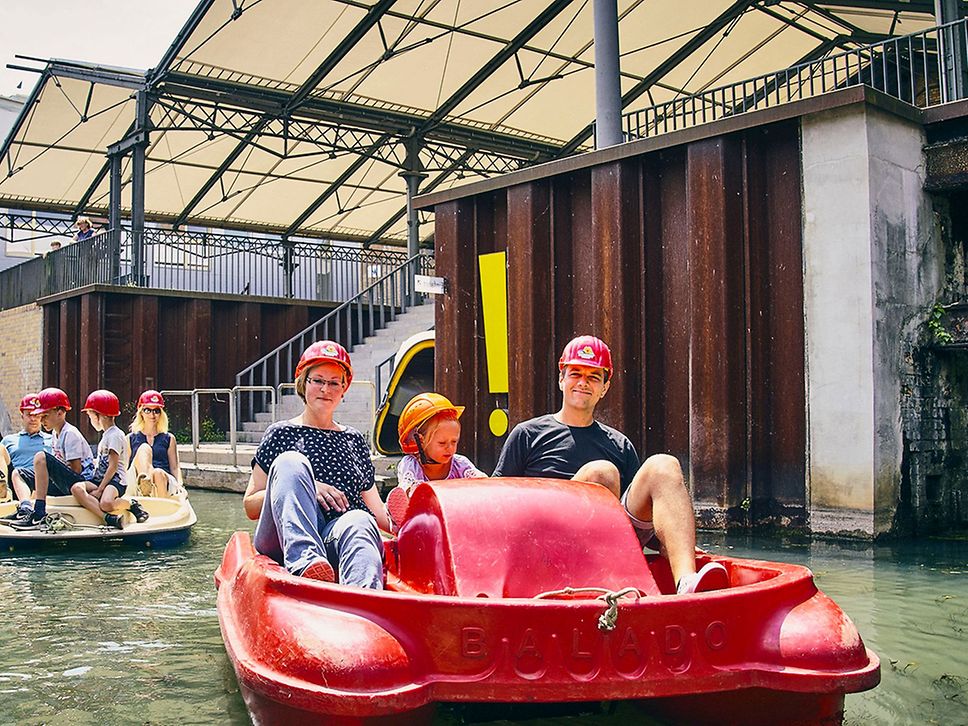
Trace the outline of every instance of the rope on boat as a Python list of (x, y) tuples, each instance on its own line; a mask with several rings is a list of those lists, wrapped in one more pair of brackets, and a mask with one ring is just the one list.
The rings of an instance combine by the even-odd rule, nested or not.
[(600, 587), (585, 587), (577, 588), (567, 587), (559, 590), (544, 592), (536, 595), (534, 599), (550, 599), (585, 594), (598, 594), (597, 599), (603, 600), (606, 604), (606, 609), (600, 616), (598, 620), (598, 628), (603, 631), (608, 632), (615, 629), (618, 616), (618, 605), (621, 598), (628, 596), (634, 596), (636, 602), (645, 594), (636, 587), (628, 587), (615, 591)]
[(634, 595), (636, 602), (640, 599), (641, 593), (636, 587), (627, 587), (623, 589), (615, 592), (609, 592), (602, 596), (607, 605), (606, 609), (599, 618), (598, 623), (599, 629), (606, 632), (614, 630), (617, 624), (619, 599), (627, 595)]
[(43, 532), (53, 534), (72, 529), (89, 529), (102, 530), (106, 531), (111, 529), (104, 525), (96, 525), (78, 524), (73, 516), (68, 513), (56, 512), (51, 512), (46, 514), (39, 528)]

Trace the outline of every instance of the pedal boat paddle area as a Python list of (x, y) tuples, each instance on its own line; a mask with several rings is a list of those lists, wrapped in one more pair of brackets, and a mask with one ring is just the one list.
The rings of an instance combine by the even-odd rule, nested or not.
[[(103, 520), (80, 506), (73, 496), (53, 496), (47, 498), (47, 517), (37, 529), (19, 530), (7, 524), (0, 524), (0, 549), (7, 551), (56, 543), (69, 543), (73, 545), (96, 545), (102, 543), (117, 543), (138, 547), (161, 548), (176, 546), (187, 541), (192, 527), (198, 520), (184, 490), (173, 496), (151, 497), (137, 496), (137, 500), (149, 514), (149, 520), (139, 524), (127, 510), (123, 514), (123, 530), (107, 526)], [(0, 502), (0, 518), (16, 512), (17, 501)]]
[(698, 555), (697, 564), (720, 561), (729, 572), (729, 589), (691, 595), (676, 595), (668, 564), (660, 555), (644, 556), (621, 504), (602, 487), (564, 480), (501, 478), (421, 483), (414, 489), (396, 538), (386, 540), (386, 591), (367, 590), (296, 577), (253, 549), (248, 533), (236, 532), (230, 540), (215, 576), (220, 629), (253, 723), (428, 723), (438, 703), (552, 703), (632, 700), (652, 717), (677, 723), (828, 724), (843, 721), (844, 694), (874, 688), (880, 680), (879, 658), (867, 649), (850, 618), (815, 586), (811, 572), (802, 566)]

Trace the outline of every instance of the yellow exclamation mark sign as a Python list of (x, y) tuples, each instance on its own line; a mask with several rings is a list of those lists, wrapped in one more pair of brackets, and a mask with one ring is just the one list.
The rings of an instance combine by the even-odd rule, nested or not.
[[(508, 316), (506, 262), (506, 252), (479, 255), (479, 266), (487, 369), (488, 389), (491, 394), (508, 393), (509, 383), (508, 342)], [(492, 434), (497, 437), (503, 436), (507, 433), (509, 422), (507, 410), (498, 408), (492, 411), (489, 417), (489, 427)]]

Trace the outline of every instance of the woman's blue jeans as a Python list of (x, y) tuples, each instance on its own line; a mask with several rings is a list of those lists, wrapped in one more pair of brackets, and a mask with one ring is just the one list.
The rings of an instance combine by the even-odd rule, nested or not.
[(317, 500), (315, 483), (310, 462), (302, 453), (289, 451), (279, 455), (270, 468), (265, 499), (254, 537), (255, 549), (283, 565), (291, 573), (299, 575), (314, 561), (326, 558), (333, 567), (341, 584), (376, 589), (383, 589), (383, 551), (382, 540), (373, 515), (360, 510), (350, 510), (328, 522)]

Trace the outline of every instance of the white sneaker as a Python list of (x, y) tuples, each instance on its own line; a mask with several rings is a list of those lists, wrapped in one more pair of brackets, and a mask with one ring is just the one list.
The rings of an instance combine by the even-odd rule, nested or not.
[(724, 566), (717, 562), (709, 562), (697, 572), (686, 575), (681, 578), (677, 586), (677, 595), (690, 594), (729, 588), (729, 578), (728, 573)]

